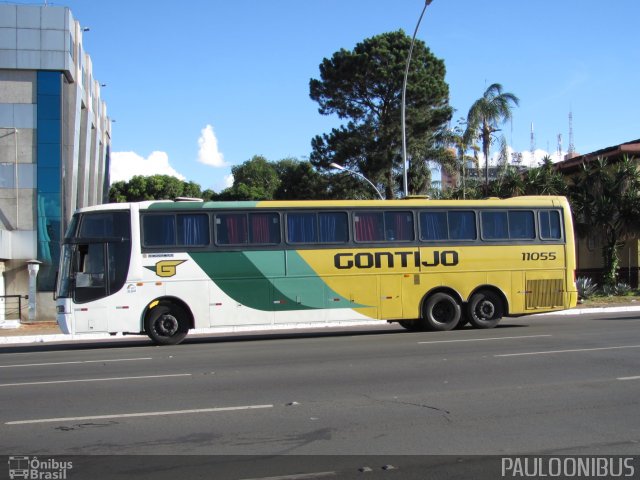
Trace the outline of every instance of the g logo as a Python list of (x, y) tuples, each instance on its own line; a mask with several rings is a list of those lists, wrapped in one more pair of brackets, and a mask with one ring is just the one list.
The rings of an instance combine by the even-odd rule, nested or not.
[(155, 268), (155, 272), (157, 276), (162, 277), (173, 277), (176, 273), (176, 267), (181, 264), (185, 262), (185, 260), (167, 260), (156, 263)]

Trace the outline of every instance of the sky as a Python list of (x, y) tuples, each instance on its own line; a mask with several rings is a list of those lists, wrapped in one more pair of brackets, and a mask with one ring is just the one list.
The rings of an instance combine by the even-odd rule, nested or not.
[[(147, 0), (66, 0), (47, 4), (69, 7), (81, 26), (91, 29), (83, 35), (83, 47), (92, 58), (94, 77), (105, 86), (100, 90), (112, 122), (112, 181), (127, 180), (134, 174), (170, 174), (219, 192), (229, 185), (231, 168), (259, 154), (272, 161), (293, 157), (303, 160), (309, 158), (312, 138), (342, 124), (336, 116), (323, 116), (309, 96), (309, 79), (319, 77), (319, 64), (341, 48), (350, 49), (368, 37), (400, 29), (412, 35), (425, 2), (421, 0)], [(569, 148), (569, 111), (573, 117), (573, 145), (580, 154), (640, 138), (640, 37), (637, 32), (640, 4), (637, 0), (432, 0), (416, 34), (445, 63), (454, 121), (463, 116), (491, 83), (498, 83), (521, 99), (511, 121), (501, 128), (514, 151), (530, 152), (532, 124), (535, 137), (536, 157), (558, 151), (558, 134), (562, 135), (562, 152)], [(18, 3), (45, 4), (36, 0)]]

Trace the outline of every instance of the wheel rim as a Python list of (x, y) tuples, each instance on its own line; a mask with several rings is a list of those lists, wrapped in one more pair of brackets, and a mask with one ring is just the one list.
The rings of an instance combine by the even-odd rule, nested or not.
[(488, 300), (483, 300), (485, 301), (480, 302), (477, 308), (477, 311), (479, 318), (488, 320), (493, 318), (495, 314), (495, 306), (492, 302)]
[(444, 324), (450, 323), (455, 316), (455, 308), (450, 302), (446, 301), (441, 301), (436, 303), (433, 307), (432, 312), (432, 317), (437, 323)]
[(159, 335), (168, 337), (172, 336), (177, 332), (179, 327), (179, 323), (177, 319), (172, 315), (167, 313), (162, 315), (156, 320), (155, 325), (155, 330)]

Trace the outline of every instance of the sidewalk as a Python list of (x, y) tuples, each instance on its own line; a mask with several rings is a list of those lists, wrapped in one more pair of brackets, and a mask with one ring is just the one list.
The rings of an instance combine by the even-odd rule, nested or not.
[[(57, 324), (52, 321), (47, 322), (23, 323), (13, 328), (4, 328), (0, 324), (0, 345), (13, 344), (54, 342), (78, 340), (85, 340), (113, 338), (123, 338), (122, 333), (114, 337), (106, 333), (68, 335), (62, 334)], [(386, 322), (381, 322), (376, 319), (369, 322), (344, 322), (328, 324), (308, 323), (310, 324), (266, 325), (247, 327), (224, 327), (200, 329), (191, 332), (196, 334), (240, 332), (272, 330), (280, 330), (290, 328), (313, 328), (334, 326), (373, 325), (386, 325)], [(612, 313), (631, 312), (636, 312), (640, 315), (640, 301), (618, 304), (611, 304), (607, 306), (589, 306), (579, 305), (573, 309), (556, 312), (543, 313), (538, 315), (573, 315), (608, 312)], [(10, 325), (17, 324), (6, 322)]]

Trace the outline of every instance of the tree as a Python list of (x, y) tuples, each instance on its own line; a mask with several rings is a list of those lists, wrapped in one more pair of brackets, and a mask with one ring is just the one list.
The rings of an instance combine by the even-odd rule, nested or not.
[(257, 155), (240, 165), (232, 166), (232, 172), (234, 181), (232, 186), (222, 191), (217, 199), (224, 200), (273, 200), (276, 191), (280, 185), (280, 180), (274, 164), (270, 163), (265, 157)]
[(110, 188), (109, 197), (109, 202), (120, 202), (149, 200), (172, 199), (179, 197), (188, 197), (201, 198), (201, 192), (200, 187), (197, 183), (184, 181), (172, 176), (166, 175), (154, 175), (150, 176), (134, 176), (128, 182), (120, 181), (113, 183)]
[(274, 198), (278, 200), (309, 200), (326, 199), (328, 196), (328, 177), (317, 172), (308, 161), (299, 161), (295, 159), (289, 158), (275, 163), (275, 167), (280, 183), (274, 194)]
[(469, 130), (473, 136), (480, 139), (485, 161), (485, 188), (488, 192), (489, 184), (489, 153), (494, 133), (499, 131), (498, 125), (512, 118), (512, 105), (519, 105), (519, 98), (510, 92), (503, 92), (503, 86), (497, 82), (488, 87), (481, 98), (475, 101), (468, 112), (467, 123)]
[(602, 255), (604, 271), (604, 284), (609, 287), (616, 287), (619, 262), (619, 253), (624, 241), (640, 231), (640, 173), (634, 160), (625, 156), (622, 160), (613, 165), (608, 166), (606, 159), (600, 158), (588, 163), (583, 163), (582, 170), (570, 186), (570, 200), (575, 222), (576, 231), (580, 237), (597, 234), (602, 238)]
[[(412, 39), (400, 30), (365, 39), (352, 50), (341, 49), (329, 59), (325, 58), (320, 65), (320, 79), (310, 79), (310, 98), (319, 103), (319, 112), (324, 115), (334, 114), (348, 122), (326, 134), (316, 136), (312, 141), (313, 150), (310, 159), (315, 167), (326, 170), (334, 162), (361, 173), (374, 183), (383, 187), (387, 198), (393, 198), (399, 190), (398, 174), (401, 169), (401, 94), (407, 55)], [(411, 157), (412, 182), (409, 186), (412, 192), (421, 189), (426, 181), (423, 163), (437, 149), (434, 134), (445, 127), (451, 116), (452, 111), (448, 104), (449, 89), (445, 79), (445, 63), (433, 55), (423, 42), (416, 41), (407, 83), (406, 108), (408, 151)], [(375, 192), (369, 192), (370, 197), (374, 198)]]

